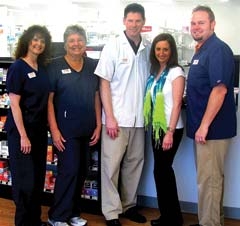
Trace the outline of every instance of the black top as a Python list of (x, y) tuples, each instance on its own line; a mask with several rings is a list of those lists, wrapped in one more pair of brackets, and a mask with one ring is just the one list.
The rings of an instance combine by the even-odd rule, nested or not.
[[(20, 106), (22, 113), (24, 125), (25, 127), (32, 126), (47, 125), (47, 106), (49, 91), (49, 82), (47, 74), (45, 67), (39, 66), (37, 71), (30, 67), (23, 59), (18, 59), (10, 66), (7, 73), (7, 77), (6, 84), (8, 93), (13, 93), (21, 96), (20, 102)], [(10, 130), (10, 129), (15, 127), (15, 123), (13, 118), (11, 109), (10, 109), (5, 126), (6, 130)]]

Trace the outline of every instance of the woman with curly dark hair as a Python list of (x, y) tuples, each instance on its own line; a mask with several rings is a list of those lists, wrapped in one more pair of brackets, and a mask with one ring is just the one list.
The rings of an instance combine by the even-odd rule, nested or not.
[(47, 135), (47, 104), (49, 92), (49, 83), (47, 73), (45, 66), (50, 58), (51, 40), (51, 35), (45, 26), (33, 25), (24, 31), (18, 42), (15, 54), (15, 61), (8, 70), (6, 83), (10, 101), (10, 109), (7, 118), (5, 128), (7, 132), (10, 161), (10, 167), (12, 179), (13, 197), (16, 206), (15, 221), (15, 226), (38, 226), (45, 225), (41, 220), (41, 195), (43, 191), (46, 167)]

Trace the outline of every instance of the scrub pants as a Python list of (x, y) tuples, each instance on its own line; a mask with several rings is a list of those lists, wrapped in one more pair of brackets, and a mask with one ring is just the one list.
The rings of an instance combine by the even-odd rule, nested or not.
[(223, 202), (224, 184), (224, 164), (225, 158), (231, 139), (225, 139), (221, 140), (207, 140), (206, 144), (200, 144), (196, 143), (196, 157), (197, 171), (198, 193), (198, 216), (200, 225), (207, 226), (223, 226), (224, 224)]
[(144, 145), (145, 135), (144, 128), (125, 128), (121, 127), (117, 138), (111, 139), (106, 133), (106, 128), (104, 125), (102, 129), (101, 150), (101, 182), (102, 204), (102, 211), (106, 220), (117, 219), (122, 212), (124, 212), (130, 208), (136, 206), (137, 202), (137, 191), (144, 161)]
[(64, 152), (57, 151), (58, 160), (57, 173), (54, 192), (54, 202), (53, 206), (49, 209), (49, 218), (55, 221), (67, 222), (70, 218), (75, 217), (79, 217), (81, 212), (81, 193), (84, 181), (86, 177), (86, 155), (89, 151), (89, 145), (90, 137), (78, 137), (76, 138), (67, 138), (65, 144), (64, 142), (65, 148)]
[[(159, 146), (155, 146), (155, 142), (152, 138), (152, 144), (154, 159), (154, 176), (156, 187), (157, 197), (159, 210), (161, 214), (160, 220), (162, 225), (170, 225), (179, 226), (183, 225), (183, 219), (179, 202), (176, 182), (175, 175), (172, 165), (174, 160), (175, 155), (177, 151), (183, 135), (183, 129), (176, 129), (173, 135), (173, 145), (171, 149), (164, 151), (163, 150), (160, 143)], [(162, 143), (163, 136), (160, 137)]]
[(20, 150), (20, 137), (18, 132), (14, 128), (8, 132), (8, 144), (10, 159), (10, 167), (12, 179), (12, 185), (13, 199), (15, 203), (16, 207), (15, 218), (15, 226), (36, 226), (41, 225), (41, 199), (43, 192), (46, 169), (46, 158), (48, 137), (47, 136), (47, 128), (42, 128), (42, 125), (37, 127), (31, 128), (26, 128), (31, 144), (31, 154), (23, 154)]

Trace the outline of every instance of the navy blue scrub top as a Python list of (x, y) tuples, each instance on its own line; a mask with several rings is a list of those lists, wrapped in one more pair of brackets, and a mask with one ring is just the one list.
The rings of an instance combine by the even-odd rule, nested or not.
[(95, 93), (99, 90), (99, 86), (98, 77), (94, 73), (97, 64), (97, 60), (92, 59), (84, 56), (84, 61), (82, 70), (78, 72), (71, 68), (66, 61), (64, 57), (60, 57), (54, 59), (51, 63), (48, 68), (48, 72), (50, 80), (50, 91), (54, 93), (54, 105), (57, 123), (59, 128), (61, 132), (65, 138), (72, 137), (87, 136), (91, 136), (96, 126), (95, 99)]
[[(47, 105), (49, 93), (49, 81), (46, 69), (42, 66), (38, 65), (38, 72), (31, 67), (22, 59), (18, 59), (9, 67), (7, 74), (6, 86), (8, 93), (13, 93), (21, 96), (20, 102), (20, 106), (22, 113), (24, 125), (25, 127), (32, 126), (44, 126), (45, 129), (47, 125)], [(16, 128), (11, 109), (10, 108), (5, 126), (6, 130), (10, 130), (12, 128)]]

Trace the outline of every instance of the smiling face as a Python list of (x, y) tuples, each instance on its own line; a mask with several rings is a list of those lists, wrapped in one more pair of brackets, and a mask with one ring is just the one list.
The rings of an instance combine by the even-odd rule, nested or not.
[(193, 12), (191, 22), (191, 34), (193, 38), (193, 39), (199, 43), (203, 43), (204, 42), (213, 34), (215, 25), (215, 21), (210, 21), (210, 19), (208, 13), (204, 11), (195, 11), (197, 12)]
[(29, 41), (28, 51), (32, 54), (36, 55), (40, 55), (44, 51), (45, 47), (46, 43), (45, 45), (45, 39), (41, 36), (43, 35), (37, 34), (36, 33), (30, 42)]
[(65, 48), (67, 52), (67, 54), (74, 56), (81, 56), (85, 53), (86, 49), (86, 41), (84, 37), (82, 35), (78, 34), (70, 34), (67, 38), (65, 44)]
[(135, 12), (129, 12), (125, 18), (124, 17), (123, 22), (126, 28), (126, 33), (129, 38), (133, 40), (139, 37), (141, 31), (143, 26), (144, 26), (145, 22), (145, 21), (142, 16), (141, 13)]
[(156, 43), (155, 50), (155, 56), (159, 63), (160, 63), (161, 67), (167, 65), (168, 62), (170, 58), (171, 54), (171, 50), (169, 42), (166, 40), (162, 40), (164, 41), (159, 41)]

